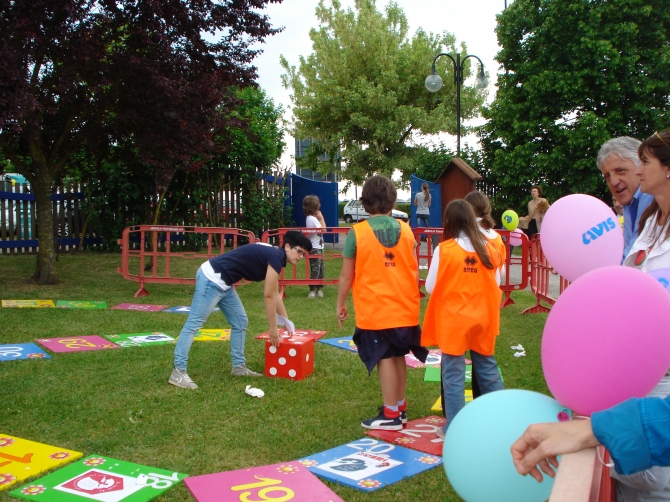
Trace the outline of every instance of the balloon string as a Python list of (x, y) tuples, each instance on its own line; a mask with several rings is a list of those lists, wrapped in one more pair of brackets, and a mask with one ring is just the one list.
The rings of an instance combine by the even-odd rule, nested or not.
[(603, 465), (610, 468), (613, 467), (614, 467), (614, 463), (608, 463), (604, 462), (602, 455), (602, 451), (600, 450), (604, 450), (604, 447), (597, 447), (597, 453), (598, 459), (601, 463)]

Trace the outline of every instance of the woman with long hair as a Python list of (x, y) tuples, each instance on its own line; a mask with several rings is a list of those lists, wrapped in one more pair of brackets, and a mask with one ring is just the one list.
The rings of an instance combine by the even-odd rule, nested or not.
[(499, 333), (501, 291), (496, 280), (496, 269), (502, 265), (503, 257), (481, 232), (471, 205), (464, 200), (454, 200), (447, 206), (444, 216), (443, 240), (433, 257), (425, 286), (427, 292), (431, 294), (424, 320), (421, 342), (423, 346), (438, 345), (442, 351), (441, 374), (443, 390), (443, 404), (447, 423), (439, 435), (443, 435), (456, 415), (464, 407), (465, 371), (465, 351), (470, 350), (473, 368), (482, 394), (503, 389), (503, 385), (494, 355), (496, 337)]
[(668, 216), (670, 215), (670, 130), (659, 133), (655, 133), (640, 144), (638, 151), (641, 162), (635, 171), (640, 180), (640, 191), (654, 196), (654, 200), (643, 213), (640, 219), (639, 235), (625, 260), (624, 265), (636, 267), (643, 271), (648, 272), (662, 268), (670, 268), (670, 225)]
[(417, 206), (416, 214), (417, 222), (417, 226), (429, 227), (430, 207), (432, 200), (429, 190), (429, 186), (427, 182), (424, 182), (421, 188), (421, 192), (416, 193), (414, 200), (414, 205)]

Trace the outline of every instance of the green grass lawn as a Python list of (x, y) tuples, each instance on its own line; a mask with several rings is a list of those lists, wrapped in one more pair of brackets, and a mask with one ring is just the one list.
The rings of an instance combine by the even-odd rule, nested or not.
[[(196, 392), (179, 389), (166, 383), (172, 367), (173, 345), (82, 353), (52, 354), (53, 359), (0, 362), (0, 433), (80, 451), (196, 475), (295, 460), (364, 437), (360, 421), (375, 415), (382, 400), (376, 373), (370, 378), (356, 354), (316, 343), (314, 374), (302, 381), (230, 377), (230, 355), (228, 342), (195, 342), (190, 355), (189, 373), (200, 387)], [(0, 299), (105, 300), (109, 307), (124, 302), (190, 306), (193, 285), (148, 285), (151, 296), (133, 299), (136, 283), (124, 280), (116, 270), (122, 263), (119, 254), (86, 253), (77, 255), (61, 254), (58, 266), (60, 285), (37, 287), (26, 282), (35, 266), (35, 257), (0, 256)], [(37, 338), (159, 331), (176, 337), (185, 321), (185, 315), (104, 310), (32, 309), (0, 309), (0, 344), (30, 342)], [(507, 388), (519, 388), (548, 393), (541, 369), (540, 352), (541, 333), (547, 315), (518, 315), (535, 301), (529, 292), (513, 293), (516, 304), (504, 309), (496, 356)], [(450, 486), (441, 467), (370, 494), (327, 483), (345, 501), (460, 501)], [(327, 330), (327, 337), (351, 336), (355, 325), (352, 317), (340, 331), (335, 315), (336, 287), (326, 287), (324, 299), (307, 300), (308, 287), (289, 287), (286, 293), (285, 307), (297, 328)], [(263, 372), (264, 344), (253, 336), (267, 330), (260, 284), (246, 284), (237, 289), (250, 319), (245, 351), (249, 368)], [(423, 383), (424, 369), (408, 370), (409, 420), (433, 414), (430, 409), (439, 394), (439, 383)], [(183, 483), (162, 497), (162, 501), (194, 500)], [(217, 311), (210, 316), (205, 328), (230, 327)], [(261, 399), (250, 398), (243, 391), (248, 383), (260, 388), (267, 394)], [(193, 275), (201, 262), (175, 265), (180, 273)], [(510, 346), (520, 343), (526, 348), (527, 357), (516, 359)], [(327, 277), (338, 277), (338, 260), (327, 261)], [(0, 492), (0, 500), (10, 500), (6, 492)], [(428, 300), (422, 299), (422, 311)]]

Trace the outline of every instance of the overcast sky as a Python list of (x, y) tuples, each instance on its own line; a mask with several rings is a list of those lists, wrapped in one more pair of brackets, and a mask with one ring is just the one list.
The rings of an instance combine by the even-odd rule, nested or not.
[[(499, 49), (495, 33), (496, 17), (504, 8), (505, 0), (397, 0), (398, 5), (403, 9), (408, 20), (410, 37), (421, 27), (427, 32), (439, 33), (445, 30), (455, 35), (457, 45), (464, 41), (469, 53), (478, 56), (483, 62), (490, 77), (489, 101), (493, 98), (495, 91), (495, 76), (498, 71), (498, 65), (494, 58)], [(290, 119), (290, 103), (289, 92), (282, 87), (280, 75), (284, 72), (279, 62), (281, 54), (294, 66), (298, 65), (300, 55), (306, 56), (313, 51), (308, 31), (317, 25), (315, 10), (319, 0), (283, 0), (282, 4), (272, 4), (264, 11), (270, 18), (274, 27), (285, 27), (283, 32), (268, 39), (262, 47), (264, 52), (255, 61), (259, 76), (259, 83), (276, 104), (281, 104), (286, 111), (285, 118)], [(282, 159), (282, 166), (287, 167), (294, 165), (292, 157), (295, 153), (293, 137), (286, 136), (287, 148)], [(455, 136), (445, 136), (445, 143), (456, 150)], [(343, 8), (354, 7), (354, 0), (340, 0)], [(467, 143), (475, 146), (476, 139), (472, 137), (462, 138), (462, 146)], [(384, 0), (377, 0), (377, 9), (382, 11), (388, 2)], [(432, 61), (427, 60), (425, 76), (429, 74)], [(471, 124), (481, 124), (481, 120), (474, 119)]]

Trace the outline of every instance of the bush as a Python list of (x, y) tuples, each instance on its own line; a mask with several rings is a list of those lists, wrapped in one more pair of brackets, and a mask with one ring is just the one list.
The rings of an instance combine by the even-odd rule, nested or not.
[(344, 206), (350, 201), (346, 200), (344, 201), (339, 201), (338, 204), (338, 219), (343, 219), (344, 217), (344, 212), (343, 214)]
[(397, 210), (405, 212), (409, 216), (411, 216), (411, 204), (409, 203), (398, 203), (394, 206)]

